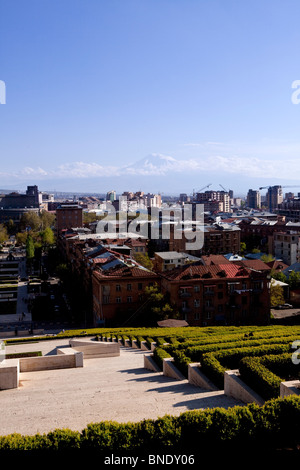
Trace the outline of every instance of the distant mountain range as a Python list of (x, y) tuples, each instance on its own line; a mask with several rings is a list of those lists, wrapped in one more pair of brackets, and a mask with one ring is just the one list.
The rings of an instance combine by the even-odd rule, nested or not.
[[(251, 160), (234, 157), (224, 157), (218, 156), (194, 159), (180, 160), (173, 157), (159, 154), (151, 154), (133, 163), (119, 166), (112, 166), (95, 163), (77, 162), (62, 164), (55, 170), (49, 171), (44, 168), (25, 168), (13, 175), (5, 174), (5, 184), (3, 174), (0, 182), (1, 186), (8, 188), (13, 187), (20, 191), (24, 191), (27, 185), (37, 184), (41, 191), (85, 193), (105, 193), (109, 190), (113, 189), (120, 193), (124, 191), (140, 191), (155, 193), (175, 195), (182, 193), (190, 194), (208, 188), (218, 190), (225, 188), (227, 190), (232, 189), (235, 196), (246, 195), (249, 189), (257, 189), (262, 186), (281, 184), (291, 185), (294, 181), (284, 179), (284, 174), (275, 167), (273, 173), (256, 159)], [(275, 176), (282, 174), (282, 178)], [(295, 180), (295, 189), (298, 181)]]

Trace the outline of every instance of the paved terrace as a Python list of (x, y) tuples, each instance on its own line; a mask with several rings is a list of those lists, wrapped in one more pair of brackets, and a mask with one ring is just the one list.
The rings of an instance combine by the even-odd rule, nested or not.
[[(89, 423), (110, 420), (121, 422), (134, 422), (149, 418), (155, 419), (166, 414), (178, 415), (188, 410), (218, 407), (230, 407), (243, 404), (224, 395), (223, 391), (209, 392), (189, 384), (185, 381), (178, 381), (144, 369), (143, 351), (130, 348), (121, 347), (120, 357), (85, 359), (83, 368), (66, 369), (20, 373), (20, 388), (0, 391), (0, 436), (16, 432), (27, 435), (46, 433), (55, 429), (67, 428), (80, 431)], [(6, 353), (26, 351), (41, 351), (45, 354), (56, 354), (56, 347), (68, 346), (68, 339), (29, 343), (17, 346), (11, 345), (6, 347)]]

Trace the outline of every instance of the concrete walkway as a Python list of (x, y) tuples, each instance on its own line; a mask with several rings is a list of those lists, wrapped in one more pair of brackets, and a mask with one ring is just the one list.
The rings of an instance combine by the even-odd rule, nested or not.
[[(223, 391), (208, 392), (190, 384), (186, 381), (180, 382), (157, 373), (146, 370), (143, 366), (144, 351), (121, 347), (121, 355), (117, 357), (85, 360), (83, 368), (20, 373), (20, 388), (0, 391), (0, 436), (16, 432), (23, 434), (45, 433), (58, 428), (67, 428), (80, 431), (89, 423), (107, 420), (114, 420), (120, 422), (139, 421), (145, 418), (157, 418), (167, 414), (178, 415), (184, 411), (203, 408), (220, 407), (228, 408), (241, 403), (224, 395)], [(49, 341), (6, 347), (6, 353), (23, 350), (31, 351), (43, 350), (44, 354), (54, 354), (57, 346), (69, 345), (67, 340)]]

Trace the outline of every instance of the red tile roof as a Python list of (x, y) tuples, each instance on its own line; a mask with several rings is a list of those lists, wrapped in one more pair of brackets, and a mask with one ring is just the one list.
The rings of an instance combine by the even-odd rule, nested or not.
[(225, 256), (221, 255), (217, 255), (211, 254), (213, 255), (205, 255), (201, 257), (203, 261), (206, 266), (210, 265), (227, 264), (231, 264), (231, 260), (230, 262)]
[(270, 270), (270, 266), (258, 259), (256, 260), (246, 260), (236, 261), (236, 264), (238, 264), (247, 268), (251, 269), (260, 270), (258, 271)]
[(249, 277), (249, 271), (241, 266), (231, 263), (215, 265), (204, 266), (199, 263), (194, 263), (184, 267), (176, 268), (172, 270), (163, 272), (162, 274), (166, 279), (173, 280), (198, 279), (196, 278), (209, 279), (235, 278), (238, 277)]

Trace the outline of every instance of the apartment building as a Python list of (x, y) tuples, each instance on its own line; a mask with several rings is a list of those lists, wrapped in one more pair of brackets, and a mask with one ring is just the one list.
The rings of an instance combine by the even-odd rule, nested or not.
[(145, 289), (156, 284), (160, 287), (160, 277), (155, 273), (145, 268), (137, 263), (131, 258), (120, 257), (115, 254), (110, 252), (110, 256), (105, 252), (93, 259), (92, 282), (93, 310), (94, 324), (107, 326), (122, 325), (131, 318), (139, 314), (141, 308), (145, 302)]
[(250, 189), (248, 190), (247, 199), (247, 206), (252, 209), (260, 209), (261, 207), (261, 195), (259, 190), (254, 190)]
[(231, 208), (230, 197), (229, 193), (224, 191), (211, 191), (209, 190), (202, 193), (202, 192), (196, 194), (196, 202), (204, 204), (204, 210), (214, 212), (230, 212)]
[[(214, 224), (207, 224), (203, 226), (203, 245), (201, 249), (198, 248), (186, 250), (186, 246), (188, 241), (184, 234), (187, 234), (187, 230), (182, 231), (181, 237), (179, 233), (171, 232), (169, 247), (170, 251), (187, 252), (195, 256), (198, 256), (212, 254), (240, 253), (240, 230), (239, 226), (235, 224), (219, 223)], [(189, 237), (193, 235), (190, 233)]]
[(280, 232), (274, 234), (274, 254), (277, 259), (280, 259), (289, 266), (299, 261), (300, 243), (300, 236), (295, 233), (286, 233)]
[(176, 304), (181, 314), (182, 319), (192, 326), (259, 324), (267, 324), (270, 306), (268, 270), (259, 271), (232, 263), (204, 266), (201, 262), (162, 273), (161, 287), (163, 293), (167, 293), (170, 298), (170, 302)]
[(56, 209), (56, 227), (57, 233), (64, 229), (68, 229), (80, 227), (83, 227), (83, 210), (81, 206), (76, 203), (71, 203), (65, 202), (67, 203), (61, 203)]
[(158, 252), (154, 253), (154, 262), (153, 269), (157, 272), (161, 272), (179, 267), (192, 262), (200, 261), (200, 257), (195, 257), (187, 253), (178, 252), (172, 251), (168, 251), (166, 252)]

